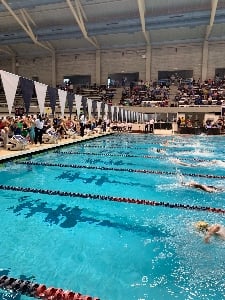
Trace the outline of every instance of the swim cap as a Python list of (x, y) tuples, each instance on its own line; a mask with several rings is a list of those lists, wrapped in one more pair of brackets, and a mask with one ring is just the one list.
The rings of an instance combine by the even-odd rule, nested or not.
[(199, 221), (195, 223), (195, 227), (199, 230), (206, 230), (208, 228), (209, 224), (207, 222), (203, 221)]

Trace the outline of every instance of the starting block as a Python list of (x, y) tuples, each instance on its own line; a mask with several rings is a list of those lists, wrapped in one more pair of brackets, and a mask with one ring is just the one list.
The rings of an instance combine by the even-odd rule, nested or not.
[(9, 141), (7, 145), (6, 144), (6, 149), (9, 150), (17, 151), (24, 150), (26, 147), (28, 143), (26, 139), (23, 136), (19, 135), (14, 135)]

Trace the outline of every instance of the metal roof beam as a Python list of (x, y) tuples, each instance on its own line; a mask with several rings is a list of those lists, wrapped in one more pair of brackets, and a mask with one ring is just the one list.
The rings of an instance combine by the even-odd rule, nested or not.
[(214, 23), (216, 11), (217, 10), (218, 0), (211, 0), (211, 12), (210, 21), (209, 25), (207, 25), (205, 37), (205, 41), (207, 41), (211, 33)]
[(146, 41), (149, 46), (150, 44), (150, 40), (148, 32), (146, 32), (145, 23), (145, 0), (137, 0), (139, 11), (140, 19), (141, 21), (142, 31), (144, 35)]
[(28, 13), (24, 7), (23, 9), (22, 9), (24, 13), (29, 20), (33, 25), (33, 26), (37, 26), (33, 19), (31, 17)]
[(20, 10), (20, 11), (22, 15), (23, 21), (21, 21), (19, 17), (16, 14), (11, 8), (5, 0), (1, 0), (2, 3), (9, 12), (17, 22), (23, 29), (35, 44), (43, 48), (44, 48), (52, 53), (54, 52), (54, 49), (50, 48), (37, 40), (37, 38), (34, 34), (29, 24), (28, 18), (27, 17), (28, 13), (26, 12), (25, 14), (23, 10)]
[(75, 0), (76, 10), (74, 7), (71, 2), (71, 0), (66, 0), (67, 3), (78, 25), (85, 39), (87, 40), (93, 45), (97, 48), (99, 48), (99, 46), (97, 42), (96, 44), (96, 40), (93, 39), (88, 36), (85, 26), (83, 18), (83, 14), (84, 14), (83, 10), (81, 9), (81, 5), (79, 0)]
[(0, 52), (1, 52), (12, 55), (13, 56), (17, 55), (16, 54), (9, 46), (5, 46), (2, 48), (0, 48)]

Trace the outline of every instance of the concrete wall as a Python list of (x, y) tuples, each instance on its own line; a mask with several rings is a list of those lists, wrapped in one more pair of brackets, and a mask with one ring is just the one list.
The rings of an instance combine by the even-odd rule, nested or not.
[[(146, 72), (146, 68), (150, 68), (151, 80), (158, 79), (158, 71), (163, 70), (171, 71), (182, 70), (193, 70), (194, 79), (201, 78), (202, 52), (202, 44), (179, 45), (156, 47), (152, 47), (151, 65), (146, 65), (146, 60), (143, 56), (146, 48), (101, 50), (101, 83), (105, 84), (110, 73), (131, 72), (139, 72), (139, 78), (145, 81)], [(96, 53), (90, 52), (85, 52), (56, 55), (56, 84), (62, 83), (64, 75), (91, 75), (92, 83), (96, 83)], [(17, 57), (17, 61), (19, 65), (16, 69), (16, 73), (27, 78), (38, 77), (40, 82), (47, 84), (51, 84), (52, 78), (52, 59), (50, 55), (45, 57)], [(215, 68), (225, 68), (225, 43), (217, 43), (209, 44), (208, 66), (207, 78), (213, 78), (215, 74)], [(6, 59), (0, 58), (0, 68), (12, 73), (12, 61), (10, 57)]]
[(178, 70), (193, 70), (193, 76), (196, 80), (201, 77), (201, 71), (202, 51), (202, 47), (199, 45), (177, 45), (175, 46), (159, 48), (152, 48), (152, 63), (151, 76), (152, 80), (158, 79), (158, 71), (172, 71), (176, 72)]
[(7, 71), (8, 72), (12, 72), (12, 60), (10, 58), (6, 59), (1, 59), (0, 57), (0, 69), (3, 70)]
[(225, 68), (225, 43), (221, 43), (223, 42), (215, 44), (211, 44), (209, 45), (209, 49), (208, 68), (208, 78), (214, 78), (215, 74), (215, 69), (218, 68)]
[(17, 59), (19, 64), (16, 71), (17, 74), (27, 78), (37, 77), (40, 79), (37, 81), (47, 84), (51, 84), (51, 80), (52, 76), (51, 75), (52, 65), (51, 56), (47, 56), (45, 57), (36, 57), (30, 58), (32, 57), (24, 58), (19, 58)]
[(139, 79), (145, 80), (145, 59), (142, 58), (142, 53), (145, 53), (145, 49), (141, 48), (143, 49), (122, 49), (114, 50), (102, 51), (101, 56), (101, 83), (106, 83), (106, 79), (107, 79), (109, 74), (116, 73), (123, 73), (121, 72), (130, 73), (139, 72)]
[(95, 52), (90, 52), (84, 53), (86, 52), (83, 53), (69, 54), (57, 56), (57, 73), (56, 80), (58, 84), (62, 83), (63, 79), (65, 75), (91, 75), (92, 84), (93, 82), (94, 84), (96, 79), (95, 68), (95, 60), (96, 62), (95, 56)]

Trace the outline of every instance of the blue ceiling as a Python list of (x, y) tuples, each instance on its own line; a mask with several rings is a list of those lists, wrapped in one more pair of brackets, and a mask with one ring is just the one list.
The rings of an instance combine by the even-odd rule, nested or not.
[[(150, 34), (153, 31), (176, 28), (188, 28), (190, 29), (199, 26), (205, 26), (209, 25), (211, 9), (203, 10), (188, 11), (180, 13), (168, 14), (153, 16), (150, 12), (146, 11), (145, 20), (145, 28)], [(142, 32), (141, 20), (137, 9), (136, 15), (123, 17), (119, 13), (114, 15), (112, 19), (103, 18), (100, 11), (99, 14), (99, 20), (85, 22), (85, 27), (89, 37), (96, 37), (104, 35), (127, 33)], [(83, 35), (75, 20), (69, 24), (63, 24), (63, 22), (57, 26), (49, 24), (44, 24), (38, 23), (37, 26), (32, 28), (33, 31), (39, 41), (49, 41), (71, 39), (81, 39)], [(3, 31), (0, 29), (0, 45), (13, 45), (21, 43), (32, 43), (31, 39), (30, 39), (22, 28), (18, 26), (18, 29), (11, 28), (9, 23), (8, 29)], [(59, 0), (43, 0), (39, 1), (35, 0), (24, 0), (20, 1), (12, 0), (7, 2), (11, 9), (15, 12), (19, 9), (25, 8), (31, 11), (39, 6), (49, 5), (49, 9), (53, 5), (53, 10), (56, 5), (65, 5), (65, 1)], [(225, 8), (222, 7), (216, 11), (214, 24), (225, 24)], [(4, 5), (0, 3), (0, 19), (4, 20), (4, 14), (9, 15)], [(224, 36), (211, 36), (211, 40), (218, 40)], [(196, 41), (200, 42), (203, 36), (199, 36)], [(161, 40), (162, 44), (166, 44), (166, 40)], [(154, 46), (154, 39), (150, 41)], [(188, 43), (188, 36), (186, 36), (186, 40)], [(176, 42), (176, 38), (174, 36), (174, 42)]]

